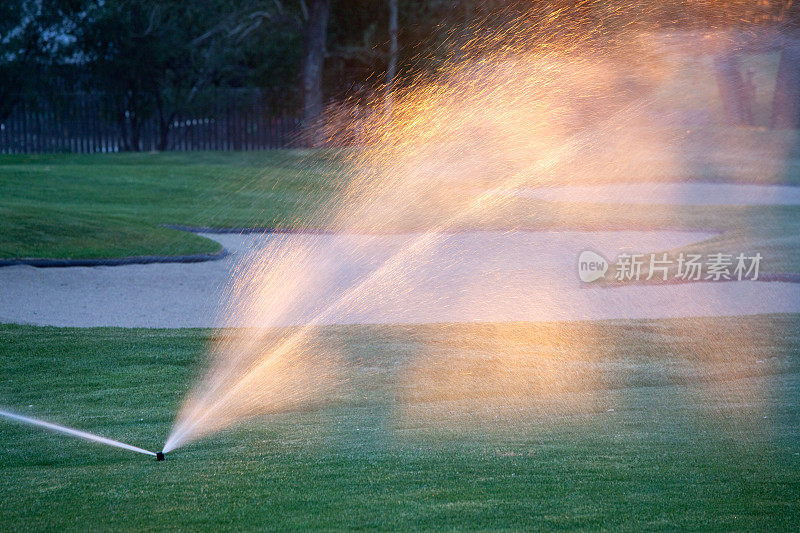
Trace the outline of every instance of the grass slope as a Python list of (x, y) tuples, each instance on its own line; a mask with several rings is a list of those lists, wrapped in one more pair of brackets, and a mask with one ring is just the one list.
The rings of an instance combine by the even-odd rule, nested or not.
[[(281, 151), (241, 153), (200, 152), (190, 153), (0, 156), (0, 258), (95, 258), (147, 255), (176, 255), (219, 251), (219, 244), (187, 232), (166, 229), (163, 224), (222, 227), (285, 226), (300, 221), (308, 227), (325, 227), (331, 210), (316, 209), (334, 196), (348, 176), (347, 169), (331, 152)], [(702, 253), (762, 253), (762, 271), (800, 273), (800, 206), (617, 206), (542, 202), (523, 198), (510, 198), (504, 205), (458, 217), (460, 229), (655, 229), (659, 228), (718, 229), (725, 234), (691, 248)], [(667, 143), (672, 153), (657, 153), (634, 169), (616, 168), (615, 153), (596, 154), (609, 168), (591, 171), (582, 160), (539, 179), (570, 180), (583, 176), (594, 181), (636, 179), (667, 181), (696, 180), (718, 182), (798, 185), (800, 178), (800, 142), (795, 132), (760, 131), (756, 129), (708, 129), (674, 133)], [(375, 223), (401, 231), (412, 231), (452, 219), (456, 209), (485, 188), (486, 184), (449, 182), (437, 187), (438, 198), (417, 198), (402, 210), (377, 208), (350, 230), (369, 231)], [(584, 158), (593, 163), (595, 155)]]
[[(333, 170), (330, 166), (323, 175), (315, 167), (304, 164), (308, 154), (300, 150), (252, 153), (187, 153), (11, 156), (0, 156), (0, 229), (0, 258), (46, 257), (51, 258), (93, 258), (159, 254), (172, 255), (218, 251), (219, 244), (195, 235), (164, 228), (162, 224), (237, 227), (285, 223), (306, 212), (301, 206), (313, 204), (326, 195), (326, 188)], [(324, 155), (317, 155), (315, 161), (324, 165)]]
[[(781, 315), (716, 319), (546, 324), (328, 327), (321, 337), (344, 350), (349, 380), (339, 393), (318, 409), (268, 416), (265, 423), (246, 424), (175, 451), (161, 464), (146, 457), (0, 421), (0, 529), (226, 529), (454, 528), (675, 530), (679, 529), (798, 530), (800, 521), (800, 315)], [(197, 330), (60, 329), (0, 325), (0, 400), (5, 406), (157, 450), (169, 431), (171, 420), (200, 365), (210, 332)]]

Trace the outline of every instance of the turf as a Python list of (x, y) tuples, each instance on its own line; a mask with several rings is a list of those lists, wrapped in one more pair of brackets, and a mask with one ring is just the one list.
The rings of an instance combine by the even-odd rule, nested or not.
[[(147, 457), (0, 421), (0, 529), (201, 529), (205, 530), (258, 529), (573, 529), (672, 530), (679, 529), (798, 530), (800, 516), (800, 315), (776, 315), (717, 319), (540, 324), (327, 327), (321, 337), (344, 350), (347, 385), (317, 408), (267, 416), (176, 450), (161, 464)], [(213, 333), (200, 330), (63, 329), (0, 325), (0, 396), (3, 406), (158, 450), (183, 397), (203, 363), (204, 346)]]
[(164, 228), (166, 224), (196, 226), (225, 227), (268, 226), (291, 223), (296, 217), (306, 216), (315, 203), (327, 197), (327, 187), (336, 171), (336, 164), (326, 164), (325, 153), (317, 153), (311, 159), (307, 152), (297, 150), (247, 153), (196, 153), (57, 155), (0, 156), (0, 225), (3, 235), (0, 245), (0, 258), (99, 258), (147, 255), (174, 255), (217, 252), (220, 244), (190, 233)]
[[(0, 258), (96, 258), (219, 252), (220, 244), (188, 232), (169, 229), (165, 225), (225, 227), (289, 226), (298, 221), (311, 228), (326, 228), (331, 209), (317, 209), (333, 198), (352, 173), (333, 152), (285, 151), (238, 153), (204, 152), (188, 153), (0, 156)], [(694, 248), (705, 253), (762, 252), (764, 271), (800, 273), (800, 206), (717, 207), (667, 206), (619, 206), (554, 204), (519, 198), (471, 217), (460, 215), (457, 229), (510, 229), (552, 230), (645, 229), (670, 228), (720, 230), (725, 234)], [(675, 152), (657, 154), (660, 159), (648, 162), (646, 176), (638, 167), (623, 171), (611, 169), (563, 168), (550, 177), (537, 177), (538, 181), (571, 179), (576, 176), (643, 179), (664, 181), (687, 180), (744, 183), (797, 185), (800, 181), (800, 143), (795, 132), (720, 128), (671, 133), (669, 144)], [(415, 231), (454, 218), (456, 208), (481, 189), (476, 184), (456, 183), (436, 187), (442, 198), (417, 198), (402, 210), (375, 209), (375, 221), (366, 217), (354, 231), (369, 231), (376, 221), (393, 231)], [(597, 153), (586, 157), (587, 161), (606, 160), (613, 168), (616, 159), (599, 145)]]

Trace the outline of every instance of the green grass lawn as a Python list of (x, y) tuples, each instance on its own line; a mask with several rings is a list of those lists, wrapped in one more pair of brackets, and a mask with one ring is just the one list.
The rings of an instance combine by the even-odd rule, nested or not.
[[(0, 529), (182, 529), (432, 528), (581, 529), (673, 530), (677, 529), (798, 530), (800, 522), (800, 315), (776, 315), (714, 319), (542, 324), (327, 327), (320, 337), (344, 349), (346, 384), (319, 408), (268, 416), (177, 449), (162, 464), (144, 456), (0, 421)], [(162, 445), (181, 400), (202, 366), (205, 345), (213, 333), (201, 330), (66, 329), (0, 325), (0, 404), (25, 414), (39, 416), (155, 450)]]
[[(310, 228), (328, 228), (331, 210), (317, 209), (336, 196), (351, 174), (334, 152), (285, 151), (240, 153), (188, 153), (0, 156), (0, 258), (92, 258), (206, 253), (220, 251), (218, 243), (187, 232), (168, 229), (164, 225), (227, 227), (291, 226), (298, 221)], [(719, 207), (665, 206), (572, 206), (518, 198), (472, 217), (460, 217), (460, 229), (637, 229), (675, 228), (723, 230), (725, 234), (694, 248), (706, 252), (762, 252), (765, 271), (800, 273), (800, 206)], [(689, 180), (800, 185), (800, 162), (797, 133), (746, 129), (713, 129), (675, 133), (669, 144), (675, 151), (649, 163), (646, 176), (636, 169), (629, 169), (632, 178), (664, 181)], [(403, 210), (374, 210), (381, 227), (399, 231), (426, 228), (454, 216), (449, 212), (478, 190), (475, 184), (455, 183), (436, 188), (445, 202), (418, 197)], [(566, 166), (554, 175), (563, 177), (593, 175), (586, 168)], [(585, 160), (608, 159), (608, 165), (615, 165), (614, 154), (602, 154), (602, 146)], [(366, 217), (355, 230), (369, 230), (374, 221)]]
[(220, 248), (217, 243), (186, 232), (163, 228), (165, 224), (220, 227), (244, 227), (289, 224), (299, 216), (308, 216), (311, 207), (329, 196), (329, 188), (335, 185), (336, 164), (327, 162), (325, 154), (316, 154), (312, 160), (303, 150), (242, 153), (189, 153), (1, 156), (0, 161), (0, 258), (97, 258), (159, 254), (164, 255), (215, 252)]
[[(164, 228), (163, 224), (224, 227), (287, 226), (298, 220), (309, 226), (325, 227), (327, 220), (314, 208), (329, 199), (347, 173), (329, 154), (287, 150), (267, 152), (233, 153), (196, 152), (186, 153), (0, 156), (0, 258), (106, 258), (148, 255), (174, 255), (218, 252), (219, 244), (195, 235)], [(570, 181), (582, 176), (599, 177), (593, 166), (600, 160), (613, 167), (630, 154), (646, 147), (652, 139), (668, 148), (653, 151), (664, 160), (622, 164), (622, 179), (699, 180), (800, 184), (800, 144), (797, 132), (711, 126), (690, 131), (648, 132), (626, 136), (613, 131), (608, 139), (599, 138), (587, 152), (582, 149), (577, 166), (566, 161), (563, 175)], [(521, 200), (479, 223), (489, 227), (517, 225), (534, 229), (638, 225), (694, 228), (705, 223), (728, 228), (728, 213), (705, 209), (703, 214), (672, 209), (668, 216), (643, 210), (618, 214), (598, 208), (591, 219), (553, 216), (552, 206)], [(660, 81), (647, 103), (655, 114), (709, 113), (713, 124), (722, 123), (724, 114), (710, 57), (699, 58), (664, 52), (656, 63), (671, 75)], [(778, 53), (763, 53), (742, 57), (742, 68), (753, 75), (756, 89), (754, 108), (756, 124), (768, 124)], [(787, 220), (780, 210), (765, 210), (774, 223), (763, 230), (770, 235), (798, 235), (796, 212)], [(424, 202), (394, 222), (397, 229), (414, 229), (422, 216), (432, 223), (430, 211), (412, 212), (426, 207)], [(747, 216), (736, 220), (739, 226), (761, 228), (762, 216)], [(762, 243), (761, 235), (745, 236), (745, 245)], [(794, 257), (787, 268), (800, 273), (800, 258)], [(737, 227), (734, 236), (741, 241), (741, 227)], [(799, 246), (794, 241), (790, 246), (794, 254)], [(612, 149), (624, 150), (623, 158)]]

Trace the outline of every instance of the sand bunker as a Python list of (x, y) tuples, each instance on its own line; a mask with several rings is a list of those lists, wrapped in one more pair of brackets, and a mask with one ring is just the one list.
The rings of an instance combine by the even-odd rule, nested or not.
[[(641, 285), (607, 289), (579, 282), (576, 261), (581, 251), (591, 249), (613, 259), (622, 250), (645, 252), (670, 249), (708, 238), (709, 234), (665, 231), (571, 232), (517, 232), (466, 232), (449, 235), (431, 258), (415, 270), (406, 283), (414, 290), (395, 291), (377, 298), (364, 308), (338, 314), (326, 322), (347, 323), (406, 323), (496, 321), (533, 321), (731, 315), (800, 311), (800, 284), (773, 282), (710, 282), (653, 286)], [(262, 246), (276, 235), (205, 235), (222, 243), (232, 254), (225, 260), (190, 264), (168, 264), (42, 269), (26, 266), (0, 267), (0, 321), (54, 326), (189, 327), (215, 327), (222, 304), (221, 295), (237, 262), (253, 247)], [(326, 285), (311, 297), (300, 299), (300, 305), (284, 320), (286, 324), (302, 323), (333, 299), (339, 289), (375, 267), (375, 263), (414, 236), (408, 235), (377, 236), (345, 235), (295, 235), (283, 242), (313, 244), (323, 264), (334, 265), (325, 273)], [(367, 258), (349, 253), (354, 242), (365, 243), (376, 252)], [(262, 324), (243, 321), (240, 325), (257, 326)]]
[(517, 196), (556, 202), (579, 202), (613, 204), (719, 205), (800, 205), (800, 187), (698, 183), (641, 183), (639, 184), (615, 184), (584, 186), (573, 186), (530, 188), (521, 188), (507, 193)]

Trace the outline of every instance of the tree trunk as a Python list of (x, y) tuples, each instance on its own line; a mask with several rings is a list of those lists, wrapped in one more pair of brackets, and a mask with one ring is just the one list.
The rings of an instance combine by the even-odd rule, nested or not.
[(771, 127), (776, 128), (795, 128), (800, 126), (800, 44), (789, 43), (781, 50), (772, 105)]
[[(322, 80), (323, 68), (326, 51), (327, 30), (329, 14), (329, 0), (311, 0), (305, 35), (305, 55), (302, 76), (302, 81), (304, 104), (304, 125), (312, 128), (321, 115), (323, 105)], [(313, 141), (316, 145), (317, 138)]]
[(156, 98), (158, 119), (158, 140), (156, 149), (159, 151), (166, 151), (169, 146), (169, 133), (170, 127), (175, 117), (175, 113), (171, 113), (169, 117), (165, 116), (165, 111), (162, 98), (158, 94)]
[(389, 0), (389, 32), (390, 42), (389, 57), (386, 74), (386, 93), (385, 97), (387, 113), (391, 114), (393, 106), (393, 94), (395, 82), (397, 66), (398, 46), (398, 0)]
[(170, 121), (165, 120), (163, 116), (159, 116), (159, 127), (158, 136), (157, 151), (166, 151), (169, 146), (169, 139)]
[(6, 87), (2, 86), (0, 89), (0, 120), (5, 121), (10, 117), (20, 100), (20, 98), (16, 95), (10, 94)]
[(714, 59), (714, 66), (719, 90), (727, 123), (733, 125), (753, 125), (753, 121), (750, 92), (744, 80), (740, 69), (739, 58), (734, 54), (725, 54)]
[(140, 152), (142, 148), (141, 147), (141, 124), (139, 121), (137, 116), (132, 112), (130, 119), (131, 137), (131, 147), (134, 152)]
[(125, 113), (125, 109), (124, 105), (117, 113), (117, 122), (120, 133), (120, 145), (117, 150), (126, 152), (131, 150), (129, 138), (128, 127), (128, 121)]

